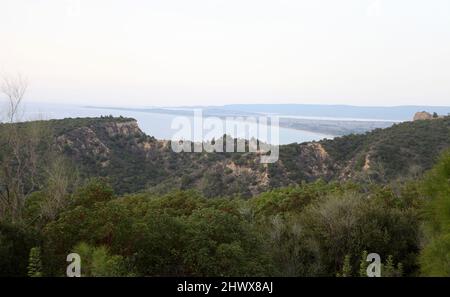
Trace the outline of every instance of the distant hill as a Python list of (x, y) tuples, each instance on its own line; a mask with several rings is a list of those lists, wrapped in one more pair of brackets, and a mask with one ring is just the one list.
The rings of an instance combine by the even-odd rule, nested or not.
[[(312, 132), (333, 136), (340, 136), (355, 133), (364, 133), (372, 130), (376, 128), (386, 128), (399, 121), (376, 119), (365, 119), (358, 116), (354, 118), (341, 118), (337, 115), (333, 117), (320, 116), (320, 110), (316, 116), (308, 116), (308, 114), (302, 116), (301, 111), (297, 114), (285, 113), (281, 110), (277, 115), (279, 115), (279, 123), (280, 127)], [(265, 111), (252, 112), (252, 105), (244, 106), (245, 110), (239, 110), (240, 106), (238, 104), (234, 110), (234, 106), (214, 107), (197, 107), (202, 111), (202, 115), (206, 117), (216, 117), (224, 119), (227, 117), (254, 117), (261, 116)], [(97, 109), (103, 109), (124, 112), (124, 113), (131, 112), (147, 113), (150, 118), (154, 114), (167, 114), (175, 116), (182, 116), (193, 117), (195, 107), (175, 108), (139, 108), (99, 107), (87, 106), (84, 108)], [(284, 105), (274, 105), (276, 110)], [(259, 104), (254, 107), (258, 110)], [(274, 112), (267, 112), (268, 115)]]
[[(435, 114), (439, 117), (450, 115), (450, 106), (402, 106), (384, 107), (340, 105), (289, 104), (232, 104), (234, 105), (214, 106), (202, 106), (192, 107), (192, 106), (168, 108), (130, 108), (108, 107), (106, 109), (128, 112), (126, 111), (149, 113), (168, 114), (182, 116), (193, 116), (193, 111), (195, 107), (201, 109), (204, 116), (220, 117), (223, 118), (230, 116), (243, 116), (276, 115), (280, 116), (280, 127), (313, 132), (327, 135), (340, 136), (356, 133), (363, 133), (378, 128), (386, 128), (391, 126), (397, 122), (409, 121), (413, 120), (415, 114), (424, 111), (432, 116)], [(99, 107), (87, 107), (90, 108), (101, 108)]]
[[(328, 140), (280, 146), (280, 160), (273, 164), (261, 164), (259, 156), (252, 153), (174, 153), (171, 149), (170, 142), (158, 140), (143, 133), (133, 118), (85, 118), (43, 121), (51, 133), (50, 142), (54, 150), (70, 159), (79, 172), (82, 178), (101, 176), (107, 178), (118, 193), (129, 193), (144, 190), (159, 192), (166, 192), (175, 189), (197, 189), (209, 197), (233, 195), (251, 196), (270, 189), (306, 181), (321, 179), (328, 180), (354, 180), (381, 183), (417, 176), (432, 166), (442, 150), (450, 147), (450, 116), (441, 119), (399, 123), (387, 129), (378, 129), (364, 134), (350, 135)], [(19, 124), (25, 128), (34, 122)], [(0, 126), (0, 133), (6, 125)]]
[(450, 106), (404, 106), (380, 107), (341, 105), (324, 105), (302, 104), (236, 104), (232, 105), (226, 105), (220, 108), (227, 110), (250, 112), (277, 113), (287, 115), (318, 117), (331, 117), (367, 119), (392, 120), (397, 121), (405, 121), (412, 120), (413, 115), (418, 111), (426, 110), (432, 113), (435, 112), (441, 115), (446, 115), (450, 114)]

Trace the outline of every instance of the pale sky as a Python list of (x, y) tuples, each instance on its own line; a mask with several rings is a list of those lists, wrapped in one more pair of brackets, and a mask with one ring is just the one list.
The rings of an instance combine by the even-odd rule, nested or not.
[(149, 0), (0, 0), (0, 73), (23, 73), (31, 81), (27, 100), (54, 102), (125, 106), (214, 105), (237, 103), (303, 103), (369, 105), (450, 105), (450, 0)]

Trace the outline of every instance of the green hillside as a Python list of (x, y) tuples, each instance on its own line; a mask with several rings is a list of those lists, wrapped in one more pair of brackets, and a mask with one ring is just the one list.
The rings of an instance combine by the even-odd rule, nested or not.
[(66, 255), (76, 251), (83, 259), (82, 276), (365, 276), (365, 256), (375, 251), (382, 259), (382, 276), (448, 275), (447, 263), (440, 261), (448, 255), (449, 157), (447, 153), (435, 164), (444, 149), (449, 147), (449, 118), (404, 123), (382, 130), (317, 142), (287, 145), (280, 148), (280, 161), (270, 165), (260, 164), (259, 157), (251, 153), (173, 153), (169, 143), (144, 134), (133, 119), (104, 117), (87, 119), (71, 119), (0, 125), (0, 275), (17, 276), (63, 276), (67, 265)]
[[(45, 127), (47, 144), (43, 145), (42, 157), (48, 149), (49, 143), (55, 153), (63, 155), (70, 160), (82, 179), (90, 177), (105, 177), (117, 193), (130, 193), (146, 190), (162, 193), (176, 189), (197, 189), (207, 196), (218, 196), (239, 195), (249, 197), (274, 188), (297, 184), (302, 181), (329, 180), (351, 180), (369, 183), (383, 183), (420, 176), (425, 170), (430, 169), (442, 151), (450, 146), (450, 118), (400, 123), (386, 129), (380, 129), (364, 134), (352, 135), (316, 142), (280, 146), (280, 160), (273, 164), (260, 164), (259, 156), (252, 153), (173, 153), (169, 142), (157, 140), (144, 134), (132, 118), (94, 118), (54, 120), (38, 123)], [(20, 126), (32, 125), (32, 122)]]

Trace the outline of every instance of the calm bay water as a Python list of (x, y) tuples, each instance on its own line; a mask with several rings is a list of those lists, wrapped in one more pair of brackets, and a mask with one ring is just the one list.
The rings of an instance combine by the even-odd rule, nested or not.
[[(30, 120), (44, 119), (42, 120), (82, 117), (96, 117), (112, 115), (116, 116), (131, 117), (137, 120), (140, 128), (147, 134), (153, 136), (158, 139), (165, 139), (170, 140), (176, 132), (181, 138), (191, 138), (185, 133), (181, 133), (180, 129), (176, 129), (172, 128), (172, 124), (177, 115), (144, 112), (99, 108), (89, 108), (81, 106), (49, 103), (36, 103), (32, 102), (25, 105), (23, 119)], [(284, 128), (279, 128), (279, 143), (284, 144), (317, 140), (325, 138), (332, 138), (332, 136), (306, 131)], [(248, 135), (225, 128), (226, 133), (235, 137), (247, 138)], [(205, 137), (208, 132), (208, 137), (220, 137), (223, 133), (215, 133), (205, 131)], [(271, 140), (263, 135), (259, 135), (259, 139), (273, 143)], [(194, 119), (193, 117), (188, 117), (192, 128)], [(201, 140), (195, 136), (196, 141)]]

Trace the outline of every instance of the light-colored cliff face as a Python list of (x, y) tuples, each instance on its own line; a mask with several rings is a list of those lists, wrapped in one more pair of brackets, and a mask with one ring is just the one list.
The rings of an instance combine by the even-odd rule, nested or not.
[(87, 127), (80, 127), (66, 134), (57, 137), (56, 142), (57, 147), (62, 151), (66, 150), (70, 150), (74, 153), (81, 154), (81, 151), (87, 153), (93, 156), (98, 156), (102, 157), (107, 158), (110, 153), (110, 149), (98, 138), (96, 134), (91, 128)]
[(297, 162), (299, 166), (299, 170), (304, 171), (306, 175), (312, 178), (316, 176), (321, 176), (326, 177), (332, 173), (332, 166), (330, 158), (327, 152), (324, 148), (320, 143), (312, 142), (313, 143), (300, 144), (300, 154), (296, 157), (298, 158)]
[(424, 112), (419, 112), (415, 113), (413, 120), (415, 121), (418, 120), (428, 120), (433, 119), (433, 118), (432, 114), (431, 114), (427, 112), (423, 111)]
[(367, 154), (365, 157), (364, 165), (363, 167), (363, 171), (367, 172), (371, 167), (370, 164), (370, 154)]
[(319, 143), (308, 143), (307, 146), (312, 149), (312, 151), (316, 159), (320, 161), (324, 162), (329, 158), (328, 154), (321, 144)]
[(447, 116), (442, 115), (438, 115), (435, 113), (432, 114), (424, 111), (422, 112), (418, 112), (415, 114), (413, 119), (414, 121), (419, 120), (431, 120), (442, 119), (446, 117)]
[(128, 136), (133, 135), (143, 135), (143, 133), (140, 129), (138, 125), (137, 121), (128, 121), (126, 122), (109, 122), (104, 124), (108, 135), (112, 137), (118, 135)]
[[(136, 121), (127, 121), (123, 122), (117, 121), (110, 121), (87, 126), (76, 128), (61, 135), (56, 138), (56, 147), (62, 152), (68, 153), (77, 159), (88, 157), (99, 161), (100, 166), (107, 167), (110, 163), (111, 152), (112, 150), (108, 145), (110, 138), (116, 137), (129, 139), (131, 136), (131, 142), (136, 148), (138, 150), (149, 151), (152, 147), (152, 141), (143, 137), (146, 136), (140, 129)], [(106, 139), (103, 131), (102, 130), (106, 132)], [(139, 138), (141, 141), (137, 141)]]

